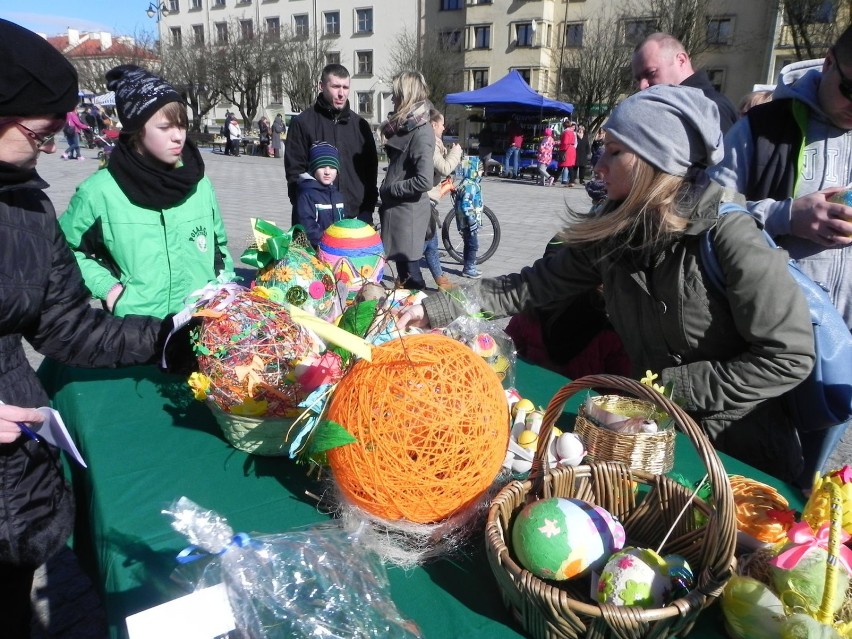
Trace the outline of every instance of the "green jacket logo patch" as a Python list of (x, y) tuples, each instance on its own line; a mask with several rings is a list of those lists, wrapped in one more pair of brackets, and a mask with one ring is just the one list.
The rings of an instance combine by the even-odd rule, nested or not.
[(197, 226), (191, 233), (189, 239), (195, 242), (197, 248), (201, 253), (207, 252), (208, 247), (207, 238), (207, 232), (206, 228), (202, 226)]

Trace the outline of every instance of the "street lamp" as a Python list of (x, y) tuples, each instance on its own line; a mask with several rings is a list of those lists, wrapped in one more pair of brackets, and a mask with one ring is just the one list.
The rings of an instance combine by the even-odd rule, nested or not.
[(161, 18), (168, 16), (170, 12), (164, 1), (160, 1), (159, 5), (155, 5), (153, 2), (149, 2), (149, 5), (146, 11), (147, 16), (150, 18), (154, 18), (155, 14), (157, 17), (157, 22), (159, 22)]

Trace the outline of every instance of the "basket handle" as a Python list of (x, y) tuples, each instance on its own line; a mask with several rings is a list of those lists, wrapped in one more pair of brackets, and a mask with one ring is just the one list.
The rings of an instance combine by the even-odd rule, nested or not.
[(830, 526), (828, 548), (828, 560), (826, 565), (825, 582), (822, 602), (815, 616), (816, 620), (823, 624), (832, 625), (834, 620), (832, 609), (833, 600), (840, 569), (837, 559), (840, 550), (842, 525), (843, 501), (841, 490), (835, 483), (829, 480), (822, 485), (828, 489), (830, 501)]
[[(676, 428), (686, 435), (696, 449), (708, 474), (708, 480), (713, 489), (713, 503), (715, 511), (711, 518), (716, 517), (716, 527), (707, 534), (714, 534), (718, 552), (708, 555), (718, 557), (733, 557), (736, 545), (736, 524), (734, 500), (728, 477), (719, 457), (701, 428), (682, 408), (652, 388), (635, 380), (621, 376), (601, 374), (582, 377), (563, 386), (551, 399), (544, 416), (529, 478), (532, 483), (526, 499), (530, 501), (545, 497), (545, 491), (549, 492), (549, 483), (545, 481), (548, 469), (548, 447), (553, 427), (569, 398), (581, 391), (596, 389), (614, 389), (653, 403), (672, 417)], [(731, 573), (731, 566), (720, 563), (713, 572), (720, 581), (719, 590)]]

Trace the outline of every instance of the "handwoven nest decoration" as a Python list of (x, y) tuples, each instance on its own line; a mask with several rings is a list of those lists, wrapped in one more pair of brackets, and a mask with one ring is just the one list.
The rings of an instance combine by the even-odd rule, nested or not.
[(328, 417), (346, 428), (358, 441), (329, 451), (328, 456), (334, 479), (344, 497), (363, 510), (389, 521), (405, 520), (423, 524), (444, 520), (481, 496), (498, 476), (508, 443), (508, 407), (500, 381), (484, 361), (463, 344), (441, 335), (428, 334), (403, 337), (374, 348), (372, 362), (358, 361), (339, 384), (329, 405)]
[(290, 304), (312, 313), (321, 318), (332, 322), (340, 313), (341, 307), (337, 297), (337, 290), (334, 276), (328, 266), (304, 248), (291, 244), (283, 258), (259, 270), (256, 280), (257, 284), (269, 289), (268, 294), (273, 301)]
[(281, 306), (249, 290), (237, 294), (221, 312), (203, 311), (204, 319), (199, 330), (195, 347), (198, 354), (199, 372), (189, 380), (199, 399), (210, 398), (222, 411), (247, 416), (293, 417), (301, 412), (297, 407), (312, 389), (301, 382), (309, 371), (313, 379), (316, 367), (332, 370), (335, 364), (328, 358), (334, 354), (321, 355), (322, 345), (312, 333), (294, 322)]
[(333, 224), (326, 229), (322, 236), (317, 256), (330, 267), (336, 280), (347, 287), (347, 301), (351, 302), (366, 282), (381, 282), (383, 276), (385, 262), (384, 251), (380, 236), (371, 225), (356, 219), (343, 219)]

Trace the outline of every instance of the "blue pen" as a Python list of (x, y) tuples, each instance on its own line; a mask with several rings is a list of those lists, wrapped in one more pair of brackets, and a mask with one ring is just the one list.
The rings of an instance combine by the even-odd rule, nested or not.
[(16, 424), (20, 429), (24, 435), (31, 439), (35, 441), (39, 441), (40, 437), (31, 429), (23, 423), (17, 421)]

